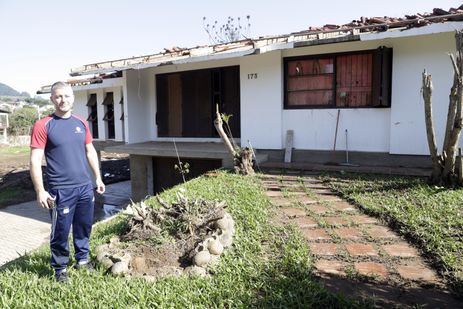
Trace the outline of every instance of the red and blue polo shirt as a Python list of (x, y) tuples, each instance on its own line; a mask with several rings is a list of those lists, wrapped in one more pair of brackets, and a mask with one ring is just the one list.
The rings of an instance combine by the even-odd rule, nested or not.
[(88, 167), (88, 163), (86, 155), (86, 145), (92, 142), (92, 137), (87, 122), (78, 116), (72, 115), (68, 118), (61, 118), (53, 114), (37, 121), (34, 125), (31, 136), (31, 148), (37, 148), (44, 149), (45, 157), (47, 164), (46, 172), (49, 189), (55, 189), (70, 188), (85, 185), (92, 182)]

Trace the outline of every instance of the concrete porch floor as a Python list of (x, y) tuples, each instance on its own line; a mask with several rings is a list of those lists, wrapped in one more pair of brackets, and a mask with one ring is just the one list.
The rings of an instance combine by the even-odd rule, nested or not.
[[(154, 195), (156, 190), (154, 183), (157, 175), (153, 163), (153, 158), (175, 158), (179, 157), (182, 162), (186, 159), (217, 160), (221, 160), (221, 166), (225, 168), (233, 168), (233, 158), (227, 150), (222, 142), (197, 142), (191, 141), (187, 142), (183, 141), (170, 142), (162, 141), (148, 141), (148, 142), (109, 146), (104, 148), (105, 152), (130, 154), (130, 165), (132, 197), (134, 201), (139, 201), (150, 195)], [(266, 161), (269, 155), (264, 154), (256, 154), (257, 162), (260, 163)]]

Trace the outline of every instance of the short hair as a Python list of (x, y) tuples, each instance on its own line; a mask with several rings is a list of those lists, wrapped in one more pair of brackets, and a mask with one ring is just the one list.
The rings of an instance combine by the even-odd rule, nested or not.
[(64, 88), (71, 87), (70, 85), (65, 82), (61, 81), (58, 81), (53, 84), (52, 83), (51, 89), (51, 93), (53, 93), (56, 89), (60, 89)]

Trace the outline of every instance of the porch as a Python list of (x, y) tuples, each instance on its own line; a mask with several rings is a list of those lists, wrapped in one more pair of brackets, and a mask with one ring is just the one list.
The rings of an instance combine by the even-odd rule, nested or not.
[[(180, 171), (176, 170), (173, 166), (178, 165), (178, 157), (183, 164), (186, 163), (190, 164), (189, 172), (184, 175), (187, 180), (198, 176), (208, 171), (220, 168), (233, 168), (233, 160), (231, 156), (227, 151), (223, 143), (219, 142), (178, 142), (150, 141), (148, 142), (110, 146), (103, 149), (107, 152), (130, 154), (130, 171), (132, 191), (132, 197), (134, 201), (139, 201), (143, 199), (148, 195), (154, 195), (159, 192), (183, 181)], [(267, 155), (256, 154), (256, 161), (261, 162), (267, 160)]]

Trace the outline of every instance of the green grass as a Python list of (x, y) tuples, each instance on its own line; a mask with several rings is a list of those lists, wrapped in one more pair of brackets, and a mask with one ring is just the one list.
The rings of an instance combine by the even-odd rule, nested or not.
[(30, 151), (30, 147), (28, 146), (13, 146), (11, 147), (0, 147), (0, 155), (5, 155), (24, 154), (28, 154)]
[(13, 201), (17, 200), (17, 198), (23, 194), (20, 189), (11, 187), (12, 188), (7, 188), (9, 187), (2, 189), (0, 192), (0, 208), (4, 205), (8, 205)]
[[(140, 279), (130, 280), (103, 274), (103, 270), (96, 274), (88, 274), (69, 270), (71, 284), (62, 286), (55, 283), (48, 263), (49, 251), (45, 248), (29, 256), (24, 257), (0, 269), (0, 302), (3, 308), (168, 308), (246, 308), (250, 307), (265, 308), (359, 308), (368, 307), (367, 303), (330, 293), (316, 282), (312, 276), (312, 263), (307, 246), (299, 230), (292, 227), (283, 229), (272, 226), (269, 222), (269, 203), (256, 178), (221, 173), (216, 177), (203, 177), (190, 181), (184, 186), (187, 190), (186, 196), (214, 200), (226, 200), (229, 211), (236, 221), (236, 234), (233, 245), (222, 257), (212, 276), (204, 278), (163, 278), (152, 284)], [(109, 240), (111, 236), (125, 229), (126, 223), (124, 216), (118, 216), (114, 220), (95, 226), (92, 243), (92, 247)], [(179, 186), (163, 193), (162, 198), (167, 201), (174, 201)]]
[(368, 213), (381, 218), (387, 222), (399, 232), (417, 244), (427, 256), (431, 258), (437, 268), (454, 286), (459, 294), (463, 295), (463, 189), (452, 190), (439, 187), (429, 186), (424, 178), (345, 174), (347, 175), (331, 175), (324, 178), (334, 189), (341, 193), (343, 197), (359, 205)]

